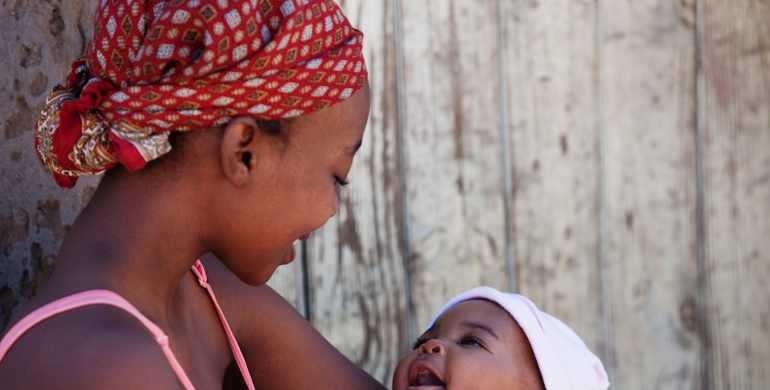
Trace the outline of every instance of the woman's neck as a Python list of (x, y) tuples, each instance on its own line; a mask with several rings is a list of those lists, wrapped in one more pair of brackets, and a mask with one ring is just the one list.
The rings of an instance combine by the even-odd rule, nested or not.
[(68, 294), (79, 290), (99, 288), (112, 290), (125, 297), (149, 318), (167, 324), (173, 316), (175, 298), (184, 293), (180, 289), (182, 279), (199, 256), (206, 252), (205, 239), (197, 215), (195, 205), (190, 203), (188, 199), (179, 199), (180, 190), (168, 191), (169, 186), (151, 186), (135, 187), (121, 179), (102, 183), (89, 204), (78, 217), (61, 247), (49, 284), (52, 289)]

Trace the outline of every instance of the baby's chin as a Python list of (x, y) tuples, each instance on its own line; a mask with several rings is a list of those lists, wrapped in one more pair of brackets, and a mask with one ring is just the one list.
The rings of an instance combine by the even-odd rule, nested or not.
[(394, 380), (393, 390), (443, 390), (447, 388), (445, 386), (437, 385), (410, 385), (408, 382), (404, 383), (399, 383), (398, 386)]

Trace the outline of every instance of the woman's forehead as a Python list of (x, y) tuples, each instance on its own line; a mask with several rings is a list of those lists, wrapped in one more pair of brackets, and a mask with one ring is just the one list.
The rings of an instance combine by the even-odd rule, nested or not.
[(364, 90), (357, 92), (347, 100), (330, 107), (302, 117), (295, 118), (292, 123), (293, 137), (307, 138), (307, 144), (327, 148), (332, 145), (336, 152), (354, 154), (360, 146), (368, 116), (369, 97)]

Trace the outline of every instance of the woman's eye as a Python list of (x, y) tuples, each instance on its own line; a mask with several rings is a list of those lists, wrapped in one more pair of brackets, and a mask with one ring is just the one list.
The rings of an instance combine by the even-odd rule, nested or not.
[(348, 185), (350, 183), (346, 180), (342, 180), (335, 176), (336, 184), (337, 184), (343, 187)]

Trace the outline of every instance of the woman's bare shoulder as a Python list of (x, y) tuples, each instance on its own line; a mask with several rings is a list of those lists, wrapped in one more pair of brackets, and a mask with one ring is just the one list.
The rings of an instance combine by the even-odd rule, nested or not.
[(81, 389), (100, 388), (123, 389), (180, 389), (176, 377), (157, 342), (145, 327), (132, 316), (119, 308), (103, 305), (94, 305), (76, 309), (50, 318), (33, 327), (16, 342), (0, 364), (0, 381), (5, 389)]

